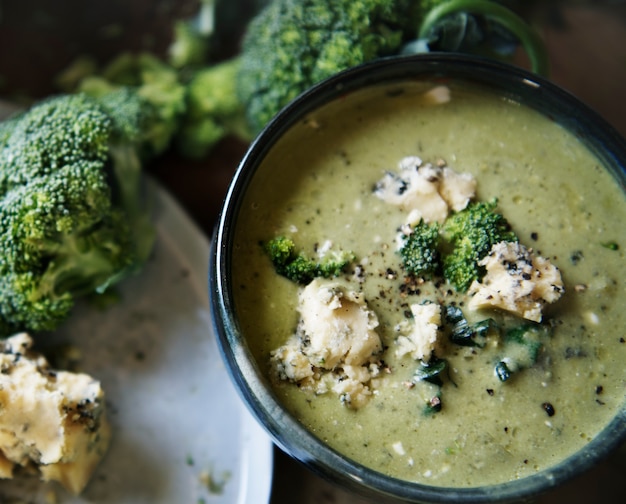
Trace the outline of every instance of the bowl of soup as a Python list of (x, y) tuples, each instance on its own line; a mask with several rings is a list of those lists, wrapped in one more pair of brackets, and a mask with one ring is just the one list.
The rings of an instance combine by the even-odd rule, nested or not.
[(626, 313), (623, 309), (626, 235), (626, 143), (606, 122), (577, 99), (545, 79), (503, 63), (466, 56), (433, 54), (383, 59), (345, 71), (313, 87), (284, 108), (251, 144), (232, 181), (212, 241), (209, 282), (212, 311), (223, 358), (245, 403), (281, 449), (325, 478), (367, 497), (393, 497), (406, 502), (506, 502), (526, 498), (552, 488), (593, 466), (625, 440)]

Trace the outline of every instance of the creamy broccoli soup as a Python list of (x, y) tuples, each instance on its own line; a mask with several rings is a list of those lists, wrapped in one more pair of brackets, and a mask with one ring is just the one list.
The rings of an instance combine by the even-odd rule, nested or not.
[[(236, 313), (252, 352), (273, 386), (278, 399), (314, 434), (350, 458), (380, 472), (411, 481), (444, 486), (471, 487), (525, 477), (560, 461), (593, 439), (623, 405), (626, 374), (624, 263), (626, 204), (623, 190), (576, 137), (550, 120), (510, 100), (493, 97), (462, 83), (446, 83), (446, 87), (419, 82), (353, 94), (298, 123), (268, 154), (246, 194), (237, 223), (233, 256), (233, 284)], [(530, 254), (544, 261), (541, 266), (524, 259), (537, 277), (521, 272), (518, 283), (545, 281), (537, 310), (512, 310), (503, 305), (484, 303), (472, 306), (469, 291), (460, 292), (436, 275), (409, 275), (399, 253), (401, 231), (423, 217), (380, 196), (386, 177), (400, 196), (408, 183), (400, 174), (408, 167), (418, 172), (428, 167), (440, 175), (445, 169), (475, 184), (458, 208), (470, 203), (494, 201), (518, 239), (505, 253)], [(276, 237), (289, 237), (301, 253), (311, 258), (348, 251), (354, 256), (339, 276), (299, 283), (277, 273), (263, 244)], [(344, 334), (312, 336), (320, 325), (341, 328), (349, 307), (356, 310), (350, 326), (352, 341)], [(494, 263), (493, 278), (514, 268), (501, 250)], [(454, 341), (451, 337), (459, 323), (472, 329), (474, 341)], [(527, 340), (514, 341), (522, 330)]]

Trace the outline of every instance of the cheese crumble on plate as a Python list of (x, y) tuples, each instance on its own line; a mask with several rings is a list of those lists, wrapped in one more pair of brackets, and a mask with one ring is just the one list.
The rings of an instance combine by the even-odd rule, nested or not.
[(42, 480), (58, 482), (72, 493), (79, 494), (87, 484), (94, 470), (108, 449), (110, 438), (110, 428), (105, 413), (104, 393), (99, 382), (86, 374), (53, 370), (44, 356), (32, 350), (33, 340), (28, 333), (20, 333), (0, 342), (0, 478), (11, 478), (20, 471), (38, 473)]

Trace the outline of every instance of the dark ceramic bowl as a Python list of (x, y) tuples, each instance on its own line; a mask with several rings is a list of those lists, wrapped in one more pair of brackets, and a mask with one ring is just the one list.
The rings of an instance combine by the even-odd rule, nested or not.
[(280, 448), (320, 475), (357, 493), (371, 497), (395, 497), (402, 501), (462, 503), (506, 502), (520, 500), (550, 489), (592, 467), (626, 438), (626, 406), (582, 450), (558, 464), (529, 477), (485, 487), (449, 488), (423, 485), (392, 478), (356, 463), (330, 448), (310, 432), (289, 413), (277, 399), (259, 365), (252, 356), (233, 307), (233, 286), (231, 282), (233, 236), (239, 215), (247, 210), (242, 207), (242, 200), (262, 160), (286, 131), (317, 108), (352, 92), (373, 85), (419, 79), (462, 79), (484, 87), (492, 92), (537, 110), (574, 133), (602, 162), (624, 191), (626, 186), (626, 145), (623, 139), (598, 115), (569, 94), (546, 80), (520, 69), (492, 61), (448, 54), (440, 55), (433, 54), (380, 60), (341, 73), (310, 89), (284, 108), (253, 142), (238, 168), (227, 195), (212, 244), (209, 283), (212, 311), (224, 361), (241, 396), (253, 414), (269, 433)]

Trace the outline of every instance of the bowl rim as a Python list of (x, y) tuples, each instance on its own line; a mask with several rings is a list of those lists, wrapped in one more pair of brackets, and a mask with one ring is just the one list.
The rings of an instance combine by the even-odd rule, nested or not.
[(379, 495), (409, 502), (460, 503), (510, 502), (543, 493), (588, 470), (604, 458), (626, 439), (626, 402), (610, 423), (582, 449), (561, 462), (540, 472), (517, 480), (481, 487), (439, 487), (392, 478), (348, 459), (324, 444), (282, 408), (243, 340), (233, 313), (232, 289), (228, 282), (232, 266), (228, 260), (232, 245), (232, 230), (244, 193), (261, 161), (282, 134), (316, 108), (340, 96), (363, 87), (415, 78), (453, 78), (471, 81), (538, 110), (578, 136), (621, 184), (622, 191), (626, 192), (626, 143), (619, 133), (595, 111), (567, 91), (543, 77), (537, 76), (522, 68), (482, 57), (449, 53), (430, 53), (383, 58), (345, 70), (313, 86), (286, 105), (265, 127), (251, 144), (238, 166), (227, 192), (213, 236), (209, 266), (209, 295), (214, 327), (218, 336), (218, 346), (231, 378), (248, 409), (281, 449), (323, 478), (364, 496)]

